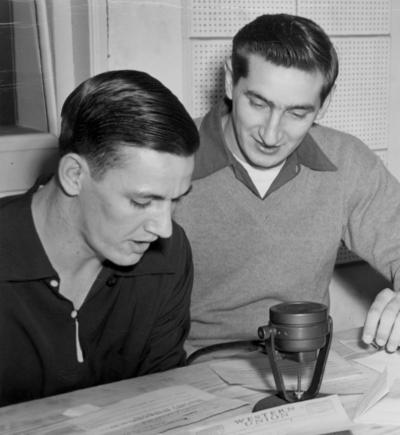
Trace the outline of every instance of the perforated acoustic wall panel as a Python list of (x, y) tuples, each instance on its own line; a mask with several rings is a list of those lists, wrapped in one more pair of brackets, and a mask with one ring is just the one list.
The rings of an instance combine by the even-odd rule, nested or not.
[(325, 117), (321, 123), (353, 134), (361, 139), (372, 149), (386, 149), (388, 145), (388, 103), (390, 85), (389, 81), (390, 75), (390, 38), (385, 36), (371, 37), (351, 37), (342, 38), (331, 37), (338, 53), (339, 59), (340, 71), (331, 105)]
[[(264, 13), (284, 13), (297, 14), (313, 19), (329, 34), (338, 52), (340, 66), (340, 70), (336, 88), (330, 108), (321, 123), (353, 134), (365, 142), (387, 165), (387, 152), (389, 137), (388, 126), (390, 62), (390, 24), (391, 0), (222, 0), (191, 0), (186, 3), (188, 20), (187, 49), (186, 57), (189, 63), (186, 69), (187, 97), (188, 107), (193, 117), (203, 116), (224, 94), (223, 61), (230, 53), (232, 36), (247, 22)], [(347, 262), (356, 259), (347, 251), (339, 251), (339, 262)]]
[(193, 68), (192, 73), (192, 116), (199, 117), (205, 114), (209, 109), (213, 105), (224, 96), (224, 76), (223, 61), (229, 54), (231, 43), (226, 40), (194, 40), (192, 43), (192, 53), (193, 60), (192, 64)]
[(390, 10), (391, 4), (390, 0), (303, 0), (298, 1), (297, 14), (307, 17), (317, 22), (329, 35), (341, 35), (345, 36), (352, 35), (377, 35), (390, 33)]
[(267, 13), (277, 13), (283, 12), (295, 14), (296, 9), (295, 0), (253, 0), (249, 1), (243, 0), (192, 0), (190, 6), (190, 28), (192, 37), (226, 37), (230, 38), (241, 27), (259, 15)]

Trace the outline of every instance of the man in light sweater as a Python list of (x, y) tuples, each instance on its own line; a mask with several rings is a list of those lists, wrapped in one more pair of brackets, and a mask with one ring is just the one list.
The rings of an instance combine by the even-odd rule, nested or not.
[(269, 307), (279, 302), (302, 300), (329, 303), (328, 289), (339, 245), (343, 242), (393, 283), (393, 288), (380, 291), (368, 312), (362, 338), (367, 343), (374, 341), (393, 352), (400, 343), (400, 272), (400, 185), (369, 148), (353, 136), (316, 124), (327, 109), (338, 72), (337, 54), (329, 38), (316, 23), (301, 17), (280, 14), (261, 16), (242, 28), (233, 39), (232, 58), (226, 62), (225, 90), (227, 96), (199, 122), (201, 145), (196, 161), (192, 195), (184, 200), (176, 211), (175, 218), (185, 228), (193, 249), (195, 273), (191, 310), (192, 321), (188, 344), (195, 349), (220, 342), (257, 338), (257, 327), (266, 323)]

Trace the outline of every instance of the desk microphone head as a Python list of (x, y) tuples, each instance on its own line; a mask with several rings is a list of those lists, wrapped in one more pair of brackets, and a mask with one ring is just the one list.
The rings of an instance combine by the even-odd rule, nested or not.
[(311, 302), (292, 302), (288, 303), (281, 303), (270, 308), (270, 321), (266, 331), (264, 326), (259, 328), (258, 333), (260, 338), (264, 339), (272, 332), (274, 335), (274, 341), (275, 349), (286, 355), (290, 358), (303, 362), (315, 360), (317, 356), (317, 351), (325, 346), (328, 335), (330, 331), (330, 325), (328, 311), (326, 306), (322, 304)]
[[(286, 302), (271, 307), (269, 324), (258, 328), (259, 339), (264, 340), (279, 397), (287, 402), (291, 402), (313, 398), (318, 394), (321, 383), (331, 341), (332, 321), (325, 305), (312, 302)], [(288, 392), (285, 387), (280, 369), (277, 362), (278, 353), (282, 354), (282, 358), (291, 359), (300, 363), (315, 361), (314, 373), (309, 388), (305, 391), (300, 391)]]

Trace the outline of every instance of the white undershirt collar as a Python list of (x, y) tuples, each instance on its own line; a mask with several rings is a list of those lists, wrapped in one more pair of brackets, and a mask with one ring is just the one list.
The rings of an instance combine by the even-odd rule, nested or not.
[(261, 197), (264, 197), (266, 193), (279, 173), (284, 164), (286, 160), (276, 166), (270, 168), (266, 168), (260, 169), (254, 167), (248, 163), (243, 161), (233, 154), (235, 158), (244, 168), (253, 182), (259, 193)]

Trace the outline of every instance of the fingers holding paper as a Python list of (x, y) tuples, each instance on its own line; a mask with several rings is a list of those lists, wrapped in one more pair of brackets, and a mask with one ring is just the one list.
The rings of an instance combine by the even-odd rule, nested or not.
[(400, 345), (400, 292), (396, 292), (387, 288), (379, 292), (368, 311), (364, 327), (362, 339), (365, 343), (370, 344), (374, 342), (379, 346), (385, 347), (388, 352), (395, 352)]

